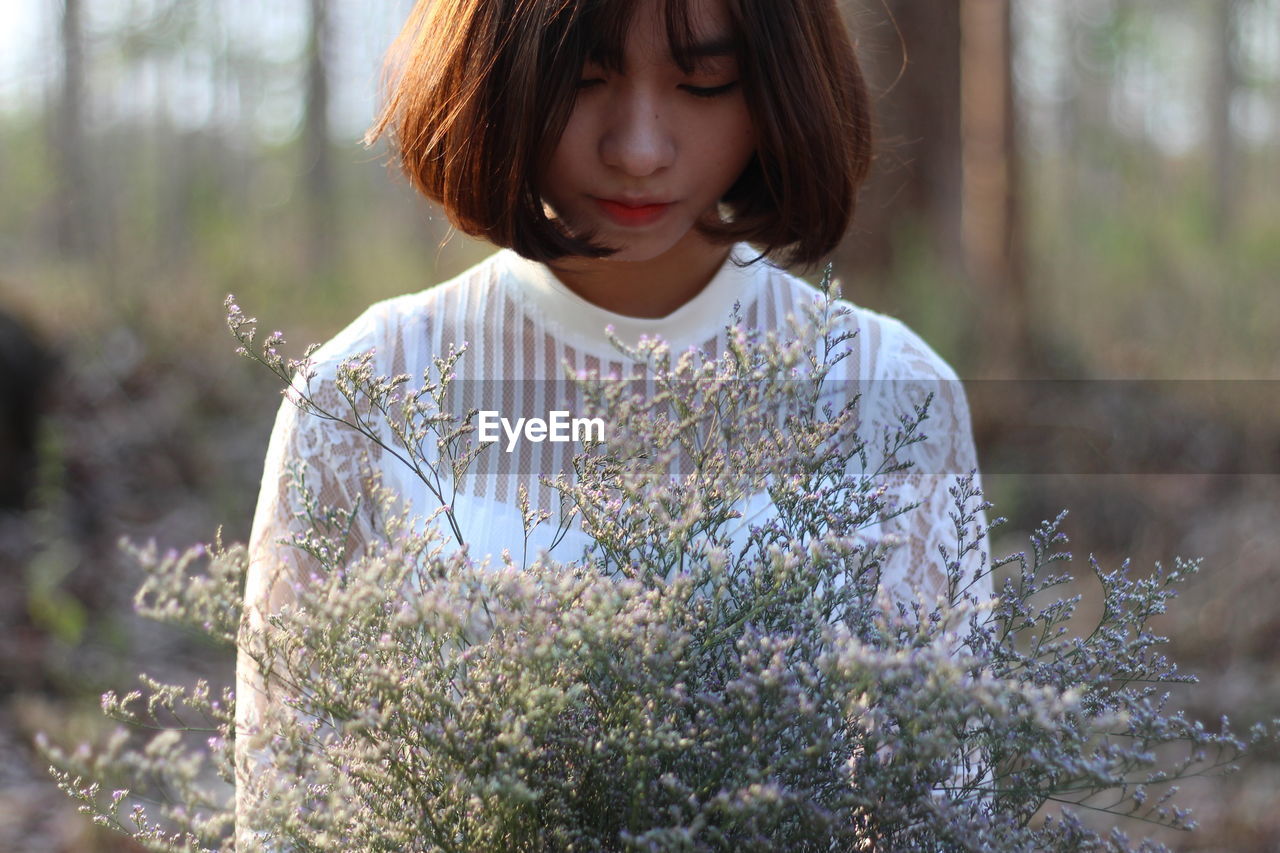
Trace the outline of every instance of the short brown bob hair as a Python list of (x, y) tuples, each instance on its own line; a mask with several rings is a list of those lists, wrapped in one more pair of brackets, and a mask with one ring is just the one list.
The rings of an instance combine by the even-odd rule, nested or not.
[[(620, 70), (630, 18), (639, 4), (634, 0), (419, 0), (388, 57), (385, 101), (366, 141), (388, 136), (396, 160), (416, 189), (442, 206), (458, 229), (545, 263), (568, 255), (599, 257), (612, 252), (568, 231), (545, 212), (538, 182), (570, 117), (583, 65), (589, 59)], [(723, 0), (735, 31), (740, 77), (758, 143), (755, 156), (722, 201), (730, 213), (726, 222), (702, 228), (709, 238), (722, 242), (749, 241), (780, 263), (809, 266), (828, 255), (842, 238), (852, 216), (855, 195), (872, 159), (869, 95), (835, 0)], [(689, 0), (662, 0), (672, 57), (686, 70), (693, 69)]]

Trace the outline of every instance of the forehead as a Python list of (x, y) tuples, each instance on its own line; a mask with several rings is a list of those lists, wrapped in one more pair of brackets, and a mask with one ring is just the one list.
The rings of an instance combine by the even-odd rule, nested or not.
[(734, 53), (737, 29), (725, 0), (622, 0), (622, 2), (602, 2), (597, 8), (599, 14), (585, 16), (582, 23), (589, 27), (588, 58), (618, 70), (624, 70), (629, 61), (673, 61), (687, 69), (706, 57)]

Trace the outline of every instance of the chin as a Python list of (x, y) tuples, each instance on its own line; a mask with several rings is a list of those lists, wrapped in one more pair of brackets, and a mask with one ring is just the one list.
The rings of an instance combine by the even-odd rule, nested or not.
[(592, 243), (616, 250), (600, 259), (601, 260), (624, 263), (643, 263), (660, 257), (672, 249), (680, 241), (667, 239), (663, 240), (647, 239), (634, 235), (612, 235), (600, 231), (595, 234)]
[(632, 263), (640, 263), (655, 260), (678, 248), (694, 236), (692, 224), (688, 228), (667, 230), (657, 233), (608, 233), (604, 231), (598, 232), (597, 241), (604, 245), (616, 247), (618, 251), (609, 256), (610, 260)]
[(654, 260), (665, 254), (670, 248), (669, 246), (660, 250), (655, 250), (639, 246), (626, 246), (608, 257), (608, 260), (623, 263), (642, 263)]

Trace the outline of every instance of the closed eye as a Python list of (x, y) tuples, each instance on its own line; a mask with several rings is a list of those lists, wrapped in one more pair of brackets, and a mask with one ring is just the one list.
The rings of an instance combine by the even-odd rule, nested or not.
[(720, 86), (710, 87), (701, 87), (689, 85), (682, 85), (680, 88), (693, 96), (701, 98), (712, 98), (727, 94), (735, 89), (739, 85), (739, 81), (734, 81)]

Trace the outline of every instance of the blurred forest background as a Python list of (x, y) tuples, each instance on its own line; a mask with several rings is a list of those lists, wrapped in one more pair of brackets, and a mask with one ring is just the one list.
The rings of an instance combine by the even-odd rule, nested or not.
[[(409, 10), (405, 0), (4, 0), (0, 14), (0, 851), (86, 851), (138, 849), (90, 826), (54, 788), (29, 743), (38, 729), (70, 743), (100, 734), (99, 693), (133, 688), (137, 671), (190, 683), (200, 673), (220, 684), (232, 679), (232, 655), (134, 618), (130, 601), (139, 577), (116, 547), (121, 535), (174, 547), (210, 539), (221, 524), (229, 541), (246, 538), (278, 389), (235, 355), (221, 318), (226, 293), (299, 345), (329, 337), (372, 301), (432, 285), (491, 251), (456, 235), (385, 168), (385, 154), (358, 143), (376, 102), (380, 56)], [(1280, 34), (1280, 0), (849, 0), (849, 20), (877, 96), (881, 150), (853, 232), (834, 260), (847, 298), (905, 319), (972, 383), (970, 393), (989, 495), (1009, 521), (995, 541), (999, 554), (1024, 548), (1026, 530), (1066, 506), (1079, 572), (1090, 551), (1110, 567), (1131, 555), (1136, 573), (1177, 555), (1205, 557), (1204, 569), (1163, 623), (1174, 657), (1203, 680), (1175, 697), (1212, 726), (1222, 712), (1242, 724), (1280, 714), (1280, 611), (1271, 600), (1280, 566)], [(1185, 785), (1203, 829), (1162, 838), (1179, 850), (1280, 851), (1280, 755), (1263, 751), (1240, 774)], [(1114, 470), (1089, 465), (1038, 435), (1079, 418), (1111, 424), (1110, 441), (1135, 443)], [(1045, 389), (1074, 388), (1051, 405)]]

